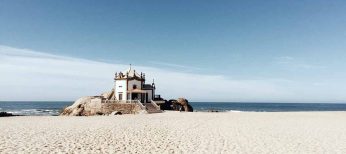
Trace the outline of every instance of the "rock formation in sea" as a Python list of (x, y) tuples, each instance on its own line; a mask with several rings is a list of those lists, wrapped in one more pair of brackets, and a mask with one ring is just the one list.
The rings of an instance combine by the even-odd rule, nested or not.
[(82, 97), (75, 101), (72, 105), (67, 107), (63, 109), (62, 113), (60, 115), (80, 116), (84, 116), (91, 115), (91, 113), (95, 113), (95, 115), (97, 111), (96, 107), (100, 107), (101, 104), (96, 103), (92, 103), (91, 99), (95, 98), (97, 97), (87, 96), (86, 97)]
[(177, 103), (181, 105), (183, 108), (185, 112), (193, 112), (193, 109), (191, 105), (189, 104), (187, 99), (183, 98), (178, 98)]
[(5, 117), (14, 116), (16, 116), (11, 113), (4, 112), (0, 112), (0, 117)]
[(114, 112), (118, 114), (120, 113), (123, 114), (128, 114), (145, 113), (145, 111), (143, 107), (136, 103), (107, 103), (103, 102), (104, 98), (101, 94), (101, 96), (88, 96), (80, 98), (76, 101), (70, 106), (64, 108), (60, 115), (67, 116), (83, 116), (104, 115), (111, 115), (113, 111)]
[(111, 91), (103, 93), (97, 96), (91, 96), (83, 97), (74, 102), (74, 104), (66, 108), (62, 111), (60, 115), (75, 116), (107, 115), (112, 115), (112, 113), (117, 115), (121, 114), (152, 113), (160, 113), (164, 110), (192, 111), (193, 111), (191, 106), (185, 98), (180, 98), (177, 100), (172, 101), (168, 101), (168, 102), (155, 92), (156, 88), (154, 81), (151, 84), (145, 83), (145, 74), (141, 72), (140, 74), (133, 69), (130, 64), (130, 68), (123, 72), (115, 73), (114, 81), (115, 81), (114, 87)]
[(193, 112), (193, 108), (189, 103), (187, 99), (183, 98), (179, 98), (176, 100), (177, 99), (172, 99), (170, 100), (165, 102), (164, 104), (160, 105), (161, 109), (164, 110), (173, 110), (178, 111)]
[[(82, 116), (105, 115), (109, 115), (130, 114), (154, 113), (160, 113), (158, 112), (152, 112), (153, 108), (150, 103), (120, 103), (122, 102), (114, 103), (109, 103), (106, 101), (104, 101), (107, 94), (104, 93), (99, 96), (90, 96), (82, 97), (75, 101), (72, 105), (67, 107), (63, 109), (60, 115), (65, 116)], [(178, 111), (193, 112), (193, 107), (189, 104), (187, 99), (183, 98), (179, 98), (176, 100), (171, 100), (159, 105), (160, 110), (159, 111), (162, 112), (161, 110), (173, 110)]]

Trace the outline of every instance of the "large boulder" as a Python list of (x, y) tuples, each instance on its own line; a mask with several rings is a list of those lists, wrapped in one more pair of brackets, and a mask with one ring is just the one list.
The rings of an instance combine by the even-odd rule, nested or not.
[(187, 99), (183, 98), (178, 98), (177, 100), (175, 99), (171, 99), (167, 101), (165, 101), (165, 103), (161, 105), (160, 106), (161, 110), (173, 110), (178, 111), (193, 112), (193, 108), (189, 103)]
[[(125, 114), (140, 113), (147, 112), (141, 108), (138, 104), (130, 103), (102, 103), (102, 101), (106, 99), (102, 96), (102, 95), (100, 96), (88, 96), (80, 98), (74, 102), (71, 106), (69, 106), (64, 109), (63, 110), (60, 115), (63, 116), (83, 116), (104, 115), (108, 115), (112, 114), (112, 112), (117, 111), (122, 112), (120, 113)], [(118, 113), (116, 112), (113, 114)]]
[(177, 101), (178, 104), (182, 106), (183, 111), (188, 112), (193, 112), (193, 109), (191, 105), (189, 104), (187, 99), (183, 98), (178, 98)]
[(16, 116), (11, 113), (4, 112), (0, 112), (0, 117), (5, 117), (14, 116)]
[(101, 104), (102, 98), (99, 96), (88, 96), (80, 98), (76, 101), (72, 105), (67, 107), (64, 109), (63, 110), (60, 115), (69, 116), (85, 116), (96, 115), (100, 115), (101, 111)]

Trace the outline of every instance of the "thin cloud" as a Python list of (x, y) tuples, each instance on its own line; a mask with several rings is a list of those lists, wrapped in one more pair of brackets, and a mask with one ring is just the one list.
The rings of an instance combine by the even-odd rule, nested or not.
[(299, 60), (296, 58), (289, 56), (281, 56), (283, 57), (279, 57), (275, 58), (275, 63), (280, 65), (281, 66), (290, 69), (322, 69), (327, 68), (324, 66), (309, 64), (303, 61)]
[[(111, 90), (114, 83), (113, 78), (115, 72), (122, 71), (128, 68), (128, 64), (114, 64), (83, 59), (49, 54), (26, 49), (21, 49), (0, 45), (0, 72), (1, 76), (0, 85), (0, 100), (74, 100), (82, 96), (93, 95), (97, 95), (103, 92)], [(325, 91), (315, 89), (303, 88), (306, 84), (301, 83), (289, 82), (285, 80), (270, 79), (262, 80), (243, 80), (229, 79), (222, 75), (209, 75), (167, 70), (158, 67), (138, 66), (133, 66), (137, 70), (146, 73), (147, 82), (151, 82), (154, 77), (157, 88), (157, 93), (168, 99), (180, 97), (185, 97), (192, 101), (235, 101), (250, 102), (257, 101), (264, 102), (303, 101), (326, 100), (332, 98), (337, 98), (341, 99), (345, 98), (341, 93), (337, 93), (326, 95), (322, 95)], [(341, 89), (337, 91), (345, 91)]]
[(188, 69), (197, 70), (201, 70), (201, 68), (188, 66), (176, 64), (169, 63), (165, 62), (155, 61), (150, 61), (149, 63), (158, 65), (171, 67), (181, 69)]

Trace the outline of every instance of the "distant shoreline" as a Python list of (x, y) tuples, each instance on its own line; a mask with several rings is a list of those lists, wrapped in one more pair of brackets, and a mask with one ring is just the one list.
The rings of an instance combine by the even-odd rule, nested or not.
[[(266, 101), (260, 102), (241, 102), (223, 101), (190, 101), (188, 102), (195, 103), (213, 103), (220, 104), (237, 103), (253, 103), (270, 104), (274, 103), (277, 104), (346, 104), (346, 102), (264, 102)], [(49, 103), (60, 102), (74, 102), (74, 100), (68, 101), (58, 101), (40, 100), (21, 100), (10, 100), (6, 101), (2, 100), (0, 103), (5, 102), (40, 102), (44, 103), (51, 102)]]
[[(300, 112), (323, 111), (346, 111), (346, 104), (318, 103), (257, 103), (230, 103), (202, 102), (189, 102), (193, 107), (195, 112), (205, 112), (209, 111), (228, 112)], [(59, 115), (60, 111), (65, 107), (69, 106), (74, 102), (56, 101), (52, 102), (48, 101), (41, 101), (37, 102), (31, 101), (27, 101), (23, 102), (19, 101), (0, 101), (0, 112), (6, 112), (11, 113), (17, 115), (30, 115), (34, 116), (36, 115), (40, 116), (45, 115)]]

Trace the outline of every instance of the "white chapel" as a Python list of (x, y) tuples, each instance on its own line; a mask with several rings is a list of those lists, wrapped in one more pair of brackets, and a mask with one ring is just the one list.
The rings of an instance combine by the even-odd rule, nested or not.
[[(145, 74), (141, 72), (141, 73), (135, 72), (137, 71), (130, 66), (130, 68), (123, 72), (115, 73), (115, 79), (114, 77), (115, 82), (114, 89), (114, 98), (117, 100), (121, 101), (134, 100), (138, 100), (143, 103), (150, 103), (152, 99), (153, 101), (155, 98), (155, 85), (154, 81), (150, 84), (146, 84), (145, 81)], [(156, 97), (160, 97), (158, 94)]]

